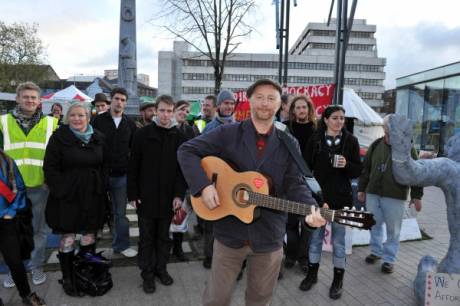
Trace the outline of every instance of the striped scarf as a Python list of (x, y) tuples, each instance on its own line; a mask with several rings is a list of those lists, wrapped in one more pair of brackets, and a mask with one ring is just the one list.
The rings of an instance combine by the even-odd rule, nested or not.
[(43, 114), (40, 109), (37, 109), (35, 113), (30, 117), (26, 116), (22, 111), (19, 106), (20, 105), (16, 105), (16, 107), (11, 113), (16, 120), (18, 124), (26, 135), (27, 135), (34, 126), (40, 121), (43, 116)]

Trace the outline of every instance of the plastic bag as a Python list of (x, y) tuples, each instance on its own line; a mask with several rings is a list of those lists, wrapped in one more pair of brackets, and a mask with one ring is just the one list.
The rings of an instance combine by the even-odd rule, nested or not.
[(173, 217), (170, 227), (170, 232), (183, 233), (187, 232), (188, 230), (188, 221), (191, 213), (191, 209), (186, 197), (182, 204), (181, 208), (178, 209)]

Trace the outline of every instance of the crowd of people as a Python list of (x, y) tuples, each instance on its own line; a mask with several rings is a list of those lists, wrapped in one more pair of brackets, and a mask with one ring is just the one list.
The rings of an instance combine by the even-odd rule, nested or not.
[[(85, 103), (73, 103), (65, 113), (59, 102), (53, 105), (49, 117), (42, 114), (40, 106), (41, 89), (31, 81), (17, 86), (17, 106), (10, 113), (0, 116), (0, 192), (0, 251), (10, 272), (3, 281), (4, 287), (11, 288), (16, 286), (25, 305), (45, 305), (45, 301), (30, 289), (26, 272), (30, 268), (33, 285), (43, 284), (48, 279), (44, 270), (47, 236), (51, 231), (61, 236), (58, 255), (62, 276), (61, 283), (65, 293), (71, 296), (83, 296), (74, 278), (74, 263), (81, 254), (95, 254), (98, 233), (107, 222), (111, 227), (113, 251), (127, 257), (137, 257), (144, 292), (150, 294), (156, 291), (156, 279), (166, 287), (175, 282), (166, 269), (171, 252), (180, 262), (189, 260), (182, 248), (185, 230), (176, 230), (170, 237), (171, 223), (190, 202), (190, 197), (200, 197), (211, 211), (220, 205), (219, 195), (200, 164), (202, 158), (210, 155), (220, 157), (240, 171), (257, 171), (271, 178), (271, 195), (311, 205), (311, 214), (303, 216), (261, 208), (257, 220), (247, 225), (234, 217), (213, 221), (199, 219), (195, 229), (203, 238), (203, 267), (210, 270), (202, 305), (229, 305), (234, 287), (243, 274), (247, 275), (246, 305), (268, 305), (283, 269), (291, 269), (297, 264), (305, 276), (299, 286), (302, 291), (309, 291), (317, 281), (326, 222), (317, 207), (340, 209), (353, 203), (351, 179), (359, 178), (358, 197), (374, 215), (377, 223), (371, 230), (371, 252), (365, 261), (371, 265), (383, 258), (382, 273), (392, 273), (397, 256), (404, 204), (410, 187), (399, 184), (393, 179), (387, 122), (385, 117), (385, 136), (371, 145), (362, 164), (358, 140), (345, 126), (345, 109), (339, 105), (328, 106), (318, 119), (314, 105), (309, 95), (282, 95), (282, 88), (272, 80), (260, 79), (246, 89), (251, 108), (251, 118), (235, 123), (234, 113), (237, 102), (232, 91), (223, 90), (216, 96), (205, 96), (199, 116), (190, 117), (190, 103), (185, 100), (174, 101), (173, 97), (161, 94), (155, 101), (140, 103), (138, 121), (126, 116), (125, 109), (129, 96), (124, 88), (113, 88), (109, 98), (103, 93), (96, 94), (93, 104), (95, 115)], [(332, 222), (333, 280), (328, 293), (331, 299), (338, 299), (342, 294), (346, 262), (344, 225)], [(297, 153), (304, 159), (323, 191), (323, 200), (318, 204), (304, 180), (303, 173), (289, 150), (280, 139), (285, 134), (295, 145)], [(130, 246), (129, 221), (126, 214), (127, 202), (137, 210), (139, 231), (138, 250)], [(421, 209), (422, 188), (411, 188), (411, 200), (417, 210)], [(29, 231), (19, 231), (18, 223), (24, 223)], [(388, 239), (382, 243), (384, 222)], [(25, 267), (22, 260), (28, 258), (29, 266)]]

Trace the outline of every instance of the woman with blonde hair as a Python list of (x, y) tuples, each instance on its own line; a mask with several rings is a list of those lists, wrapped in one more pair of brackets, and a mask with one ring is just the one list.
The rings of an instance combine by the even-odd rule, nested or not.
[(44, 166), (45, 181), (50, 191), (46, 209), (46, 221), (54, 232), (62, 235), (58, 254), (63, 278), (62, 285), (65, 293), (72, 296), (80, 296), (81, 294), (76, 288), (72, 274), (76, 234), (81, 234), (80, 247), (80, 252), (95, 254), (95, 236), (98, 230), (102, 228), (104, 221), (106, 185), (107, 177), (105, 169), (103, 152), (104, 136), (90, 125), (90, 111), (84, 103), (76, 103), (71, 105), (65, 117), (65, 125), (60, 126), (51, 137), (45, 153)]

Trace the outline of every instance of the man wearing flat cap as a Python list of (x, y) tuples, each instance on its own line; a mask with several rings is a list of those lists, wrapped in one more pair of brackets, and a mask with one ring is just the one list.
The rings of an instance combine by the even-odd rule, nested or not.
[(141, 128), (152, 123), (156, 112), (156, 106), (155, 102), (151, 101), (146, 101), (148, 102), (141, 102), (139, 107), (140, 113), (140, 118), (139, 120), (135, 122), (137, 127)]

